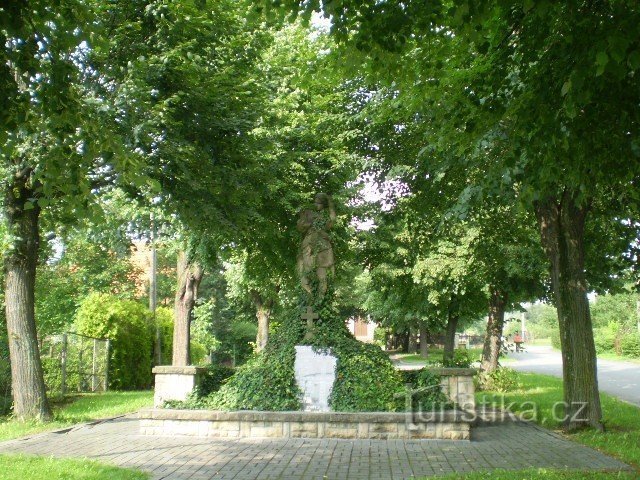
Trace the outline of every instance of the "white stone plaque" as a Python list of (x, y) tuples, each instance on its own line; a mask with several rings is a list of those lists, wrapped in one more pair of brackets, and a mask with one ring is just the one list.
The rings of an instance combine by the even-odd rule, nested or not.
[(335, 371), (337, 360), (333, 355), (326, 353), (318, 353), (314, 352), (311, 346), (296, 346), (295, 373), (295, 377), (297, 384), (303, 393), (303, 411), (313, 411), (326, 412), (330, 411), (329, 404), (329, 398), (335, 378)]

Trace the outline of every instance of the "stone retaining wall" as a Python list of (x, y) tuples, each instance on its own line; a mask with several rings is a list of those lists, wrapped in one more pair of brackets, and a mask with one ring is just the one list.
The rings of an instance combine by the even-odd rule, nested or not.
[(196, 410), (147, 409), (140, 412), (141, 435), (246, 438), (330, 438), (353, 439), (436, 439), (469, 440), (472, 421), (464, 412), (453, 410), (424, 414), (420, 417), (412, 414), (378, 412), (364, 413), (310, 412), (219, 411)]

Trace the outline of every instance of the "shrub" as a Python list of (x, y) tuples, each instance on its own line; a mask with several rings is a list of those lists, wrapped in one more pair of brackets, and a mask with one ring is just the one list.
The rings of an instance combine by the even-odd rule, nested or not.
[(621, 351), (623, 355), (635, 358), (640, 358), (640, 334), (636, 333), (630, 333), (622, 337), (621, 342)]
[(62, 371), (60, 361), (58, 358), (41, 358), (45, 385), (48, 392), (54, 392), (58, 393), (61, 392), (62, 378)]
[(491, 372), (482, 372), (478, 378), (478, 382), (480, 389), (490, 391), (505, 393), (513, 391), (520, 387), (520, 377), (518, 372), (510, 368), (501, 367)]
[(426, 368), (418, 370), (406, 371), (402, 371), (401, 375), (407, 387), (411, 388), (414, 392), (411, 399), (411, 403), (413, 410), (426, 411), (450, 405), (451, 403), (442, 390), (441, 381), (441, 377), (431, 372)]
[[(395, 370), (388, 357), (378, 346), (360, 343), (351, 335), (333, 302), (333, 293), (329, 290), (321, 301), (312, 304), (305, 293), (301, 293), (299, 304), (289, 310), (279, 323), (279, 328), (273, 333), (265, 350), (248, 361), (216, 392), (207, 397), (206, 405), (213, 408), (263, 410), (299, 410), (301, 406), (301, 392), (296, 383), (294, 370), (296, 345), (309, 345), (321, 351), (329, 350), (337, 357), (336, 378), (328, 401), (333, 411), (393, 411), (403, 408), (404, 404), (402, 396), (403, 386), (400, 374)], [(305, 322), (299, 318), (307, 305), (313, 305), (314, 311), (319, 313), (320, 319), (315, 325), (313, 338), (305, 340)]]
[(225, 410), (269, 410), (276, 411), (299, 410), (301, 406), (300, 399), (300, 391), (295, 383), (294, 372), (295, 350), (292, 345), (291, 349), (283, 347), (266, 358), (259, 356), (254, 357), (245, 364), (237, 369), (235, 374), (219, 390), (208, 397), (208, 406)]
[(603, 353), (614, 352), (616, 349), (616, 340), (618, 336), (619, 329), (619, 325), (615, 323), (608, 323), (606, 326), (594, 329), (594, 340), (597, 353)]
[(173, 309), (166, 307), (160, 307), (156, 309), (156, 324), (160, 330), (161, 343), (162, 361), (162, 365), (170, 365), (172, 362), (173, 336), (173, 328), (174, 322), (173, 318), (174, 314)]
[(114, 296), (103, 294), (90, 294), (82, 303), (77, 312), (75, 321), (78, 333), (92, 337), (111, 339), (111, 349), (109, 369), (110, 388), (119, 389), (142, 389), (149, 388), (152, 382), (151, 365), (154, 335), (152, 324), (151, 314), (148, 309), (139, 303), (128, 300), (121, 300)]
[(221, 387), (234, 373), (234, 369), (223, 365), (209, 365), (200, 386), (200, 394), (205, 396), (218, 391)]
[(444, 367), (459, 368), (468, 368), (471, 366), (472, 362), (471, 356), (469, 350), (465, 349), (456, 349), (453, 353), (453, 357), (451, 360), (444, 363)]
[(391, 411), (399, 409), (403, 405), (402, 398), (399, 394), (402, 389), (401, 377), (389, 360), (388, 356), (376, 345), (364, 344), (356, 340), (345, 342), (334, 350), (338, 359), (336, 370), (336, 377), (330, 398), (330, 405), (334, 411)]

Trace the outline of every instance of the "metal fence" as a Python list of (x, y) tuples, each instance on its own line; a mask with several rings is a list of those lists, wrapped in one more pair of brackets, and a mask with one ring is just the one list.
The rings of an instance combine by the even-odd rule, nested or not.
[(110, 339), (95, 338), (73, 333), (66, 333), (45, 338), (42, 343), (41, 354), (46, 386), (49, 393), (58, 393), (63, 395), (72, 392), (88, 392), (107, 391), (109, 382), (109, 371)]

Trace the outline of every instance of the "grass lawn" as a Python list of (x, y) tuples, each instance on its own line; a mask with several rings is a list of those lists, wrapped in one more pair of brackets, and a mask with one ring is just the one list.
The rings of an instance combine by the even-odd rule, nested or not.
[[(549, 476), (545, 474), (545, 478), (571, 479), (576, 478), (598, 479), (621, 478), (639, 478), (640, 472), (640, 408), (617, 399), (602, 392), (601, 397), (606, 432), (602, 433), (591, 431), (584, 431), (566, 435), (569, 439), (601, 451), (606, 454), (615, 457), (637, 469), (630, 477), (619, 473), (595, 474), (588, 476), (583, 473), (578, 474), (566, 473)], [(502, 405), (512, 411), (522, 413), (539, 424), (552, 429), (560, 429), (561, 421), (554, 413), (554, 405), (562, 400), (562, 380), (551, 376), (527, 373), (522, 373), (521, 378), (521, 388), (509, 394), (499, 394), (488, 392), (477, 392), (477, 402), (488, 401), (498, 406)], [(519, 479), (538, 478), (531, 472), (509, 477)], [(508, 478), (493, 476), (469, 476), (464, 479), (489, 478)], [(556, 412), (561, 415), (561, 406)]]
[(15, 480), (19, 479), (40, 480), (145, 480), (150, 477), (145, 473), (137, 471), (109, 466), (86, 460), (57, 459), (46, 457), (38, 457), (18, 455), (0, 455), (0, 480)]
[[(428, 363), (435, 363), (442, 362), (443, 356), (443, 349), (429, 349), (428, 356), (426, 359), (418, 354), (400, 354), (396, 357), (406, 363), (413, 363), (417, 364)], [(468, 350), (472, 361), (479, 360), (482, 354), (482, 348), (473, 348)]]
[(153, 391), (133, 391), (131, 392), (110, 392), (95, 394), (82, 394), (67, 396), (63, 399), (52, 400), (52, 406), (54, 413), (54, 421), (49, 423), (31, 422), (20, 422), (10, 418), (0, 419), (0, 441), (19, 437), (44, 431), (66, 427), (73, 424), (111, 417), (134, 412), (144, 407), (151, 406), (153, 402)]
[(623, 356), (616, 355), (615, 353), (600, 353), (602, 354), (598, 354), (598, 358), (607, 360), (622, 361), (636, 363), (640, 364), (640, 358), (631, 357)]

